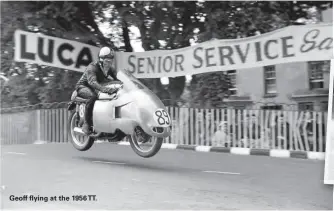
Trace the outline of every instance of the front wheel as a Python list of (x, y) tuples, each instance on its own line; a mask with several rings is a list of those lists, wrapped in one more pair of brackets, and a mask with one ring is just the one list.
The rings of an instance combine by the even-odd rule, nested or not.
[[(128, 136), (130, 144), (135, 153), (140, 156), (144, 158), (148, 158), (152, 157), (158, 153), (161, 148), (162, 144), (164, 140), (163, 138), (154, 137), (150, 136), (143, 131), (140, 127), (137, 127), (133, 134), (129, 136)], [(146, 146), (150, 149), (146, 150), (142, 148)], [(137, 130), (140, 130), (140, 136), (137, 131)]]
[(69, 126), (68, 130), (70, 134), (70, 139), (72, 144), (77, 150), (82, 151), (86, 151), (91, 148), (94, 143), (95, 139), (91, 137), (89, 137), (84, 134), (75, 132), (74, 129), (74, 128), (78, 127), (78, 118), (77, 113), (75, 110), (71, 112), (69, 119)]

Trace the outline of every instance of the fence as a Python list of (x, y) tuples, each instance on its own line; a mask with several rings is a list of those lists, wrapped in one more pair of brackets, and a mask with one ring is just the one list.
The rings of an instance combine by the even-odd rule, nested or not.
[[(176, 144), (233, 147), (240, 147), (264, 149), (280, 149), (325, 152), (327, 117), (327, 112), (303, 111), (252, 110), (226, 109), (208, 109), (167, 107), (172, 119), (172, 135), (164, 142)], [(5, 113), (1, 115), (1, 144), (25, 144), (32, 143), (37, 140), (61, 143), (68, 142), (69, 138), (67, 128), (69, 113), (65, 108), (58, 108), (54, 109), (41, 109), (16, 113)]]

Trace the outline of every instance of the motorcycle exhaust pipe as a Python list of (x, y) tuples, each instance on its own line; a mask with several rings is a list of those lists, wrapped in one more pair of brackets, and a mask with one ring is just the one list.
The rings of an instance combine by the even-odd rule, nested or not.
[(82, 130), (82, 129), (78, 127), (74, 127), (73, 131), (81, 134), (85, 134)]
[[(86, 135), (82, 130), (82, 129), (78, 127), (74, 127), (73, 131), (82, 135)], [(99, 138), (101, 135), (101, 133), (99, 133), (95, 134), (89, 135), (89, 137), (94, 138)]]

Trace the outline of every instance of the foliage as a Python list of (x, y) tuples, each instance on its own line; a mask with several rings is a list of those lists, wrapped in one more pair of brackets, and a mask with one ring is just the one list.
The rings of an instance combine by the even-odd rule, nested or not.
[[(299, 17), (314, 21), (320, 19), (317, 12), (332, 6), (332, 2), (322, 2), (314, 1), (306, 2), (234, 1), (206, 1), (132, 1), (122, 2), (118, 1), (88, 2), (46, 1), (24, 2), (16, 2), (8, 1), (1, 3), (1, 72), (10, 79), (7, 85), (9, 89), (1, 94), (2, 106), (9, 106), (68, 100), (70, 93), (81, 74), (76, 72), (63, 70), (56, 68), (13, 62), (14, 49), (13, 36), (15, 30), (20, 29), (77, 41), (97, 46), (106, 45), (114, 46), (113, 41), (124, 42), (124, 50), (131, 52), (133, 49), (131, 45), (131, 33), (128, 27), (137, 26), (141, 34), (142, 45), (145, 51), (160, 49), (175, 49), (190, 46), (190, 40), (200, 43), (213, 39), (232, 39), (252, 36), (259, 33), (264, 33), (293, 24)], [(229, 80), (225, 72), (194, 75), (189, 89), (193, 104), (212, 106), (219, 106), (224, 98), (228, 97)], [(173, 105), (183, 95), (185, 84), (185, 77), (169, 78), (170, 83), (166, 90), (162, 85), (159, 79), (144, 79), (143, 82), (156, 92), (161, 98), (170, 98)], [(112, 26), (110, 34), (103, 35), (99, 29), (99, 23), (109, 22)], [(315, 8), (313, 13), (308, 12), (311, 7)]]
[(10, 79), (6, 85), (6, 91), (1, 94), (2, 107), (27, 104), (32, 104), (44, 102), (67, 101), (76, 82), (81, 74), (77, 72), (68, 72), (65, 70), (57, 68), (40, 66), (35, 64), (19, 63), (13, 62), (14, 50), (14, 33), (16, 29), (19, 29), (67, 39), (74, 40), (96, 46), (101, 45), (112, 45), (112, 43), (105, 38), (100, 31), (96, 22), (91, 3), (87, 2), (62, 2), (58, 1), (54, 2), (39, 1), (37, 2), (2, 2), (1, 21), (1, 42), (2, 46), (1, 63), (1, 68), (4, 75)]
[[(190, 18), (197, 9), (197, 2), (181, 2), (177, 1), (159, 2), (145, 1), (147, 2), (132, 1), (134, 2), (113, 2), (107, 7), (112, 8), (109, 23), (119, 25), (123, 28), (123, 43), (124, 41), (126, 51), (133, 51), (128, 36), (129, 32), (127, 29), (129, 25), (133, 25), (139, 28), (141, 35), (141, 39), (142, 45), (145, 51), (160, 49), (175, 49), (190, 46), (189, 40), (194, 34), (194, 27), (199, 24), (199, 20)], [(176, 104), (176, 99), (180, 98), (185, 86), (185, 76), (180, 77), (169, 78), (170, 83), (167, 88), (168, 96), (171, 99), (169, 104)], [(165, 93), (164, 89), (159, 79), (142, 79), (143, 83), (147, 85), (157, 93)]]
[[(203, 16), (205, 17), (204, 30), (200, 32), (196, 38), (198, 42), (204, 42), (213, 39), (233, 39), (247, 37), (265, 33), (293, 24), (298, 18), (315, 19), (320, 13), (311, 14), (308, 10), (314, 6), (318, 9), (316, 11), (322, 10), (332, 6), (332, 2), (281, 2), (259, 1), (246, 1), (240, 2), (236, 1), (227, 1), (225, 2), (203, 2), (204, 12)], [(230, 84), (225, 71), (205, 74), (195, 75), (191, 90), (195, 90), (192, 94), (194, 104), (214, 106), (222, 105), (223, 99), (227, 97), (228, 91), (226, 84)]]

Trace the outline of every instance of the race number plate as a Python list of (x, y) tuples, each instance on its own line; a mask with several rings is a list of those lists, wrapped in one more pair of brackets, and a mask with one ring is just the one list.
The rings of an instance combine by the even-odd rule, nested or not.
[(155, 121), (161, 126), (170, 126), (171, 122), (171, 120), (169, 114), (163, 109), (158, 109), (154, 112), (153, 116)]
[(79, 115), (82, 119), (84, 117), (85, 107), (85, 105), (81, 104), (79, 107)]

